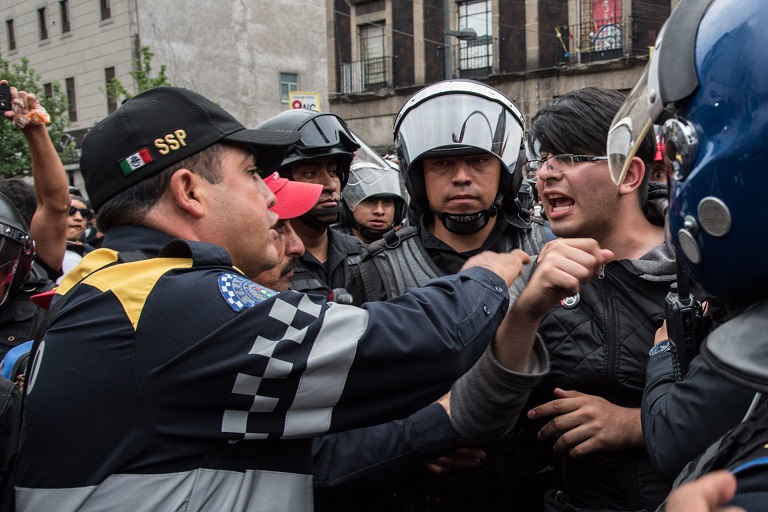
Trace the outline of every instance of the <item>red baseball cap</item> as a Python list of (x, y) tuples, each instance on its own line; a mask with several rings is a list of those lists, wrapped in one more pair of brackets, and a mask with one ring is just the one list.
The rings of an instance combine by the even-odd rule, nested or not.
[(320, 184), (300, 182), (292, 181), (282, 177), (276, 172), (264, 179), (264, 181), (277, 198), (277, 204), (269, 209), (277, 214), (281, 219), (292, 219), (300, 216), (306, 213), (315, 206), (323, 188)]

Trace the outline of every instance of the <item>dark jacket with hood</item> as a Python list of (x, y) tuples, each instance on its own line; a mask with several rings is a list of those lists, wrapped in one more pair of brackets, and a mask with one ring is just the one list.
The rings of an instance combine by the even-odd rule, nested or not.
[[(511, 389), (503, 385), (507, 377), (501, 372), (480, 375), (477, 365), (452, 388), (452, 423), (461, 436), (475, 443), (492, 442), (509, 433), (515, 426), (510, 453), (527, 454), (507, 462), (513, 466), (525, 466), (528, 472), (554, 465), (558, 477), (553, 481), (560, 496), (577, 508), (621, 511), (654, 509), (670, 489), (656, 471), (644, 448), (633, 448), (615, 452), (598, 452), (577, 458), (555, 457), (549, 442), (540, 451), (518, 450), (514, 442), (536, 444), (536, 432), (552, 418), (534, 421), (528, 420), (524, 413), (531, 407), (552, 401), (555, 387), (603, 397), (615, 405), (639, 409), (645, 382), (645, 370), (648, 352), (653, 343), (654, 335), (664, 319), (665, 299), (670, 283), (677, 280), (673, 246), (667, 242), (650, 251), (639, 259), (613, 261), (606, 265), (601, 273), (581, 288), (576, 303), (554, 308), (541, 323), (538, 332), (550, 353), (551, 371), (533, 391), (528, 405), (519, 417), (506, 412), (505, 403)], [(666, 193), (656, 192), (651, 202), (654, 212), (664, 213), (667, 207)], [(528, 281), (525, 273), (513, 286), (515, 299)], [(540, 457), (539, 464), (534, 464), (531, 457)]]

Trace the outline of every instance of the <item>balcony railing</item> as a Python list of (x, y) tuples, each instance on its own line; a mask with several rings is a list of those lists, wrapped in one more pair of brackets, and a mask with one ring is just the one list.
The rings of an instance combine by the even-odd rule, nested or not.
[[(465, 78), (480, 78), (488, 76), (494, 72), (494, 56), (498, 54), (499, 38), (482, 37), (472, 41), (462, 41), (449, 47), (452, 52), (453, 76)], [(341, 64), (341, 94), (348, 94), (360, 93), (393, 86), (393, 81), (391, 64), (392, 58), (388, 56)], [(440, 64), (444, 64), (443, 47), (438, 47), (438, 52), (434, 57)], [(447, 76), (443, 70), (443, 76)]]
[(498, 39), (493, 39), (487, 36), (483, 36), (471, 41), (461, 41), (457, 45), (453, 45), (451, 49), (454, 53), (453, 60), (457, 65), (459, 76), (463, 78), (474, 78), (487, 76), (493, 73), (494, 60), (494, 56), (498, 51), (497, 49)]
[[(649, 49), (661, 24), (657, 20), (629, 16), (586, 23), (555, 27), (555, 58), (545, 59), (544, 68), (554, 65), (571, 65), (608, 60), (622, 57), (648, 55)], [(482, 36), (472, 41), (458, 41), (447, 48), (453, 53), (451, 61), (454, 69), (448, 74), (444, 68), (446, 47), (435, 44), (435, 50), (430, 56), (432, 64), (438, 66), (436, 70), (444, 77), (450, 76), (464, 78), (483, 78), (496, 73), (509, 72), (509, 63), (505, 64), (502, 50), (510, 50), (508, 41)], [(352, 94), (394, 87), (397, 79), (393, 74), (392, 57), (386, 56), (341, 64), (340, 72), (341, 78), (340, 90), (342, 94)], [(546, 52), (550, 55), (553, 40), (549, 39)]]
[(341, 92), (345, 94), (349, 94), (362, 92), (389, 87), (390, 68), (391, 57), (378, 57), (350, 63), (343, 63), (341, 66)]
[(617, 58), (638, 53), (633, 47), (633, 39), (632, 30), (634, 21), (632, 17), (623, 17), (554, 28), (558, 40), (557, 53), (557, 63), (562, 64), (576, 64)]

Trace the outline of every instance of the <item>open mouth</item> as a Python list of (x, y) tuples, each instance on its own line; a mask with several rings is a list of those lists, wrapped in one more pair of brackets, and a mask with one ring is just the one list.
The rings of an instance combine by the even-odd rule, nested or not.
[(567, 211), (573, 207), (575, 203), (573, 199), (565, 196), (555, 194), (547, 197), (551, 210), (551, 212), (556, 213)]

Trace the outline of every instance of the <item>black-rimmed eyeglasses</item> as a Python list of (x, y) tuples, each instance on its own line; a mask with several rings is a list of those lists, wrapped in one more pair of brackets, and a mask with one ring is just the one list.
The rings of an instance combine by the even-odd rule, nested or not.
[(576, 155), (572, 154), (560, 154), (556, 155), (550, 155), (545, 158), (527, 161), (523, 165), (523, 169), (527, 174), (532, 172), (538, 177), (541, 171), (545, 169), (552, 175), (561, 175), (572, 171), (575, 167), (575, 163), (586, 162), (607, 161), (608, 157), (604, 156)]

